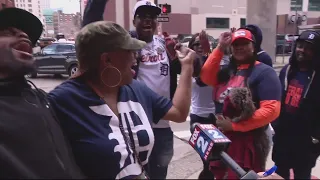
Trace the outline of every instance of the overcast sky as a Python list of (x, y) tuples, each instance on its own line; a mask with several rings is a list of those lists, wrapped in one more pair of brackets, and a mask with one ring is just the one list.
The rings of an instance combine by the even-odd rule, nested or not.
[(51, 8), (63, 8), (63, 12), (66, 13), (71, 13), (80, 12), (80, 9), (79, 0), (50, 0), (50, 4)]

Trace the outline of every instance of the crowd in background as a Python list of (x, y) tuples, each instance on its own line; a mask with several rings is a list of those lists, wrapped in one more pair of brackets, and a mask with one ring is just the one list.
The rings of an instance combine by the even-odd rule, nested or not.
[[(273, 160), (278, 168), (275, 174), (265, 178), (290, 178), (290, 169), (294, 169), (294, 179), (310, 179), (312, 170), (320, 153), (320, 124), (318, 117), (320, 111), (318, 91), (320, 90), (318, 70), (320, 54), (317, 50), (320, 44), (320, 34), (313, 31), (304, 31), (297, 40), (289, 64), (284, 67), (278, 76), (272, 66), (272, 59), (261, 47), (263, 34), (257, 25), (249, 25), (220, 34), (218, 46), (211, 51), (208, 36), (204, 30), (192, 36), (187, 47), (176, 43), (173, 39), (156, 35), (157, 19), (162, 10), (153, 3), (145, 0), (137, 2), (133, 10), (133, 22), (136, 30), (128, 32), (121, 26), (113, 22), (103, 21), (102, 17), (108, 0), (89, 0), (84, 13), (83, 26), (75, 40), (76, 50), (79, 67), (78, 73), (48, 93), (38, 88), (31, 82), (26, 80), (24, 76), (33, 71), (32, 47), (36, 44), (42, 32), (42, 25), (38, 18), (23, 9), (9, 8), (0, 11), (0, 125), (1, 139), (0, 150), (1, 178), (66, 178), (155, 179), (166, 179), (169, 164), (173, 156), (173, 134), (169, 121), (180, 123), (185, 121), (190, 116), (190, 123), (215, 124), (232, 142), (226, 152), (246, 171), (265, 172), (268, 152), (271, 150)], [(198, 179), (238, 179), (237, 175), (220, 161), (203, 162), (203, 169)], [(268, 133), (271, 123), (275, 133), (272, 147)], [(29, 22), (33, 26), (26, 26), (25, 22)], [(180, 74), (179, 83), (176, 77)]]

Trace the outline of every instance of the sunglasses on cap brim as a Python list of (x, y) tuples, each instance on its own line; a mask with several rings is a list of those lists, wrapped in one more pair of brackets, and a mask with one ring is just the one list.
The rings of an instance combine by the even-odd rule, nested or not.
[(154, 11), (154, 9), (147, 7), (141, 7), (136, 11), (135, 16), (144, 16), (149, 15), (153, 17), (157, 17), (158, 16), (157, 12)]

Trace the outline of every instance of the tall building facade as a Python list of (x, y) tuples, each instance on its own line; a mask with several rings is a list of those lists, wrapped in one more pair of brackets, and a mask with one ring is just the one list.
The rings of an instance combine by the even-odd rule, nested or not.
[(53, 24), (54, 34), (62, 33), (64, 34), (66, 38), (75, 38), (75, 37), (81, 26), (80, 21), (81, 23), (80, 17), (81, 17), (80, 13), (72, 14), (68, 14), (64, 13), (60, 10), (57, 11), (53, 13)]
[(26, 10), (30, 12), (36, 16), (40, 19), (42, 19), (42, 11), (41, 7), (40, 0), (15, 0), (15, 5), (18, 9), (19, 8)]
[(87, 2), (89, 0), (80, 0), (80, 9), (81, 17), (83, 17), (85, 6), (86, 8)]
[(28, 11), (38, 17), (39, 19), (42, 23), (44, 27), (43, 35), (41, 36), (46, 36), (45, 31), (46, 33), (46, 28), (45, 19), (43, 15), (41, 7), (40, 0), (15, 0), (15, 7)]
[(40, 0), (40, 6), (42, 10), (46, 9), (50, 9), (50, 0)]
[[(158, 4), (170, 4), (172, 8), (172, 13), (168, 15), (171, 22), (166, 22), (162, 23), (162, 31), (165, 31), (172, 35), (183, 34), (191, 34), (199, 32), (204, 29), (211, 35), (214, 37), (218, 37), (221, 32), (227, 31), (231, 28), (234, 27), (238, 28), (246, 24), (247, 0), (185, 0), (181, 1), (173, 0), (158, 0)], [(277, 27), (278, 33), (294, 33), (296, 25), (290, 21), (296, 13), (295, 4), (301, 4), (301, 8), (296, 11), (299, 17), (304, 18), (304, 21), (300, 24), (310, 24), (319, 23), (320, 11), (320, 0), (277, 0), (277, 7), (278, 23)], [(138, 0), (109, 0), (109, 1), (105, 8), (104, 19), (117, 22), (128, 30), (134, 29), (132, 22), (133, 18), (133, 7)]]
[(15, 7), (14, 0), (0, 0), (0, 10), (4, 8), (11, 7)]
[(278, 33), (288, 33), (293, 34), (297, 33), (297, 26), (302, 25), (316, 24), (320, 24), (320, 0), (286, 0), (288, 1), (286, 5), (287, 6), (281, 7), (284, 8), (289, 9), (289, 13), (282, 13), (278, 15)]
[(43, 15), (45, 19), (45, 25), (46, 27), (45, 32), (46, 36), (50, 37), (54, 37), (55, 33), (54, 35), (54, 28), (53, 19), (55, 10), (53, 9), (43, 9)]

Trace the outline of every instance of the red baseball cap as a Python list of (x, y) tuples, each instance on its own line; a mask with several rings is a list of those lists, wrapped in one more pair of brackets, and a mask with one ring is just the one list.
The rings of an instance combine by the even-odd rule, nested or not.
[(238, 30), (233, 33), (232, 34), (232, 43), (237, 40), (240, 39), (246, 39), (250, 41), (254, 42), (254, 37), (250, 31), (244, 29), (240, 29)]

